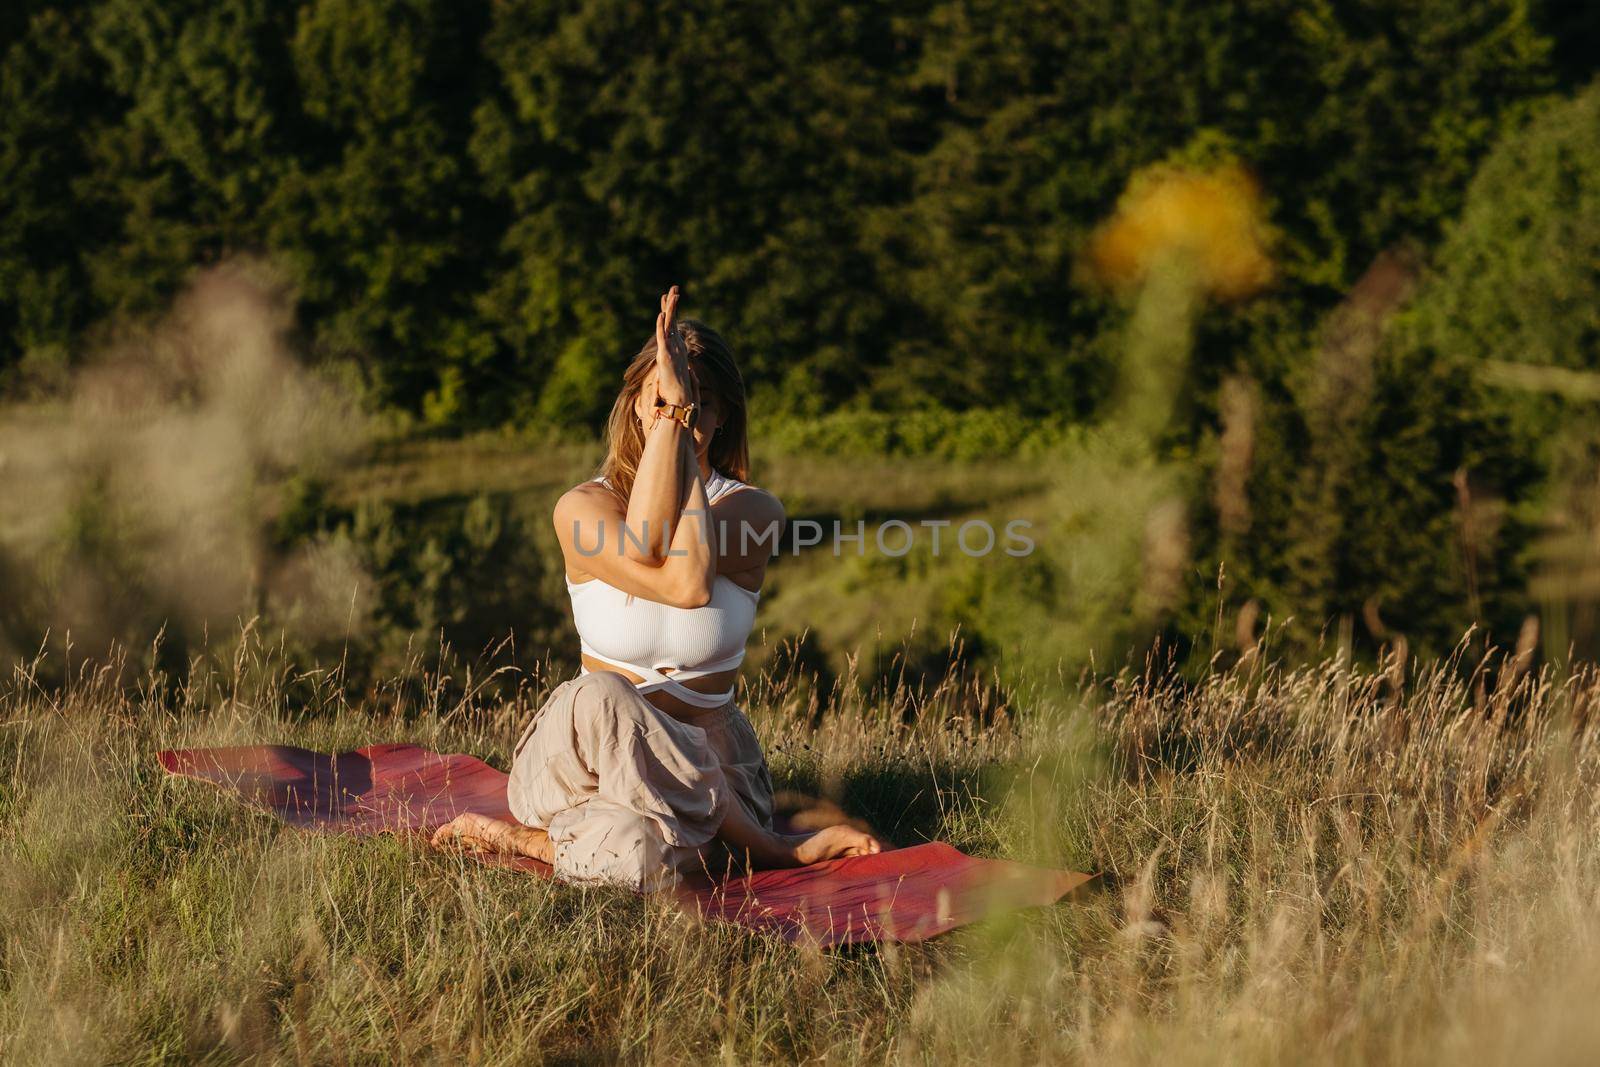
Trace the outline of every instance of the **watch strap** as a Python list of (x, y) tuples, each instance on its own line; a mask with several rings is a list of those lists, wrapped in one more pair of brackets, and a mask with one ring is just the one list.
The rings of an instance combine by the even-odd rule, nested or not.
[(688, 429), (692, 429), (697, 421), (697, 405), (692, 402), (685, 404), (672, 404), (657, 396), (655, 404), (655, 414), (657, 418), (665, 417), (678, 422)]

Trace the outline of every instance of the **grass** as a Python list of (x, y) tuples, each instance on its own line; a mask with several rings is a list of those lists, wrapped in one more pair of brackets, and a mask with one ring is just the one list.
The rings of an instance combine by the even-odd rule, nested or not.
[(180, 686), (154, 675), (128, 686), (110, 669), (80, 668), (64, 690), (42, 691), (23, 667), (0, 689), (0, 952), (0, 1057), (7, 1062), (1095, 1062), (1580, 1062), (1600, 1050), (1592, 998), (1600, 991), (1600, 850), (1595, 819), (1597, 673), (1561, 679), (1501, 663), (1390, 664), (1371, 672), (1334, 662), (1290, 672), (1250, 663), (1190, 687), (1131, 674), (1084, 687), (1066, 707), (1041, 690), (1000, 705), (978, 680), (952, 676), (935, 689), (836, 687), (821, 706), (801, 675), (754, 678), (748, 700), (780, 786), (830, 794), (904, 842), (938, 835), (970, 851), (1100, 870), (1106, 888), (1083, 900), (1023, 913), (926, 944), (819, 954), (728, 927), (696, 925), (662, 902), (477, 868), (402, 839), (345, 839), (290, 831), (198, 784), (164, 779), (152, 756), (161, 746), (275, 740), (329, 749), (385, 739), (477, 754), (501, 766), (522, 721), (558, 677), (531, 669), (512, 698), (489, 700), (435, 676), (346, 702), (336, 674), (292, 675), (260, 643), (246, 643), (230, 670), (197, 669)]

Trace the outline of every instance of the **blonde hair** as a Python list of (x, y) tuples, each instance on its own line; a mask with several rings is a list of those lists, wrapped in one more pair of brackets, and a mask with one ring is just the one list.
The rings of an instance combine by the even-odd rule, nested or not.
[[(749, 459), (745, 384), (728, 345), (716, 331), (695, 319), (681, 319), (677, 323), (696, 371), (702, 397), (708, 393), (716, 397), (721, 418), (708, 454), (711, 466), (726, 477), (741, 481), (749, 481)], [(625, 500), (630, 495), (644, 446), (644, 435), (634, 411), (637, 399), (656, 360), (656, 341), (649, 339), (623, 372), (623, 387), (612, 408), (605, 434), (607, 454), (597, 470)]]

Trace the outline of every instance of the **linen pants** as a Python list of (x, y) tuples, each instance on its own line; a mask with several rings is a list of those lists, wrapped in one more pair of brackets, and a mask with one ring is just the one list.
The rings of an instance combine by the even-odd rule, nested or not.
[(702, 715), (691, 725), (656, 708), (622, 675), (608, 670), (579, 675), (557, 687), (525, 729), (516, 749), (508, 783), (508, 807), (523, 824), (545, 828), (553, 845), (556, 875), (573, 882), (618, 884), (641, 892), (669, 888), (684, 874), (705, 868), (728, 805), (739, 802), (758, 825), (772, 827), (772, 781), (758, 740), (745, 714), (733, 705)]

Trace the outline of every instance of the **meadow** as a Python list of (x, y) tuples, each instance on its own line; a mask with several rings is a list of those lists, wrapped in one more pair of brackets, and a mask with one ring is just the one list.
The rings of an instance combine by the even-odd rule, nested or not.
[(690, 919), (662, 901), (484, 869), (407, 839), (345, 839), (289, 830), (197, 783), (165, 779), (152, 756), (161, 747), (274, 739), (326, 750), (391, 739), (475, 754), (500, 767), (521, 723), (560, 674), (531, 667), (505, 697), (421, 669), (426, 684), (376, 688), (352, 703), (335, 670), (301, 673), (258, 637), (245, 635), (230, 666), (198, 668), (180, 683), (152, 670), (130, 685), (110, 667), (82, 666), (60, 690), (37, 685), (38, 664), (18, 666), (0, 689), (0, 913), (0, 1056), (8, 1062), (941, 1063), (1580, 1062), (1599, 1051), (1600, 927), (1594, 905), (1600, 862), (1594, 786), (1600, 767), (1600, 673), (1529, 670), (1529, 655), (1353, 667), (1339, 658), (1289, 671), (1257, 655), (1191, 682), (1154, 666), (1079, 686), (1070, 700), (1024, 688), (999, 703), (983, 680), (954, 671), (930, 687), (843, 680), (822, 703), (802, 671), (764, 672), (745, 691), (779, 787), (832, 798), (902, 844), (938, 836), (968, 851), (1100, 872), (1096, 891), (927, 942), (825, 953)]
[[(27, 0), (0, 11), (0, 1062), (8, 1063), (1328, 1063), (1587, 1062), (1600, 1057), (1596, 706), (1600, 699), (1600, 135), (1600, 21), (1557, 0), (1320, 4), (921, 3), (904, 6), (450, 2)], [(752, 481), (781, 497), (792, 525), (873, 535), (881, 523), (1031, 522), (1038, 551), (1020, 557), (786, 546), (769, 568), (740, 689), (782, 791), (836, 803), (900, 845), (941, 838), (971, 853), (1097, 872), (1090, 892), (921, 943), (823, 952), (692, 920), (664, 901), (486, 869), (409, 841), (296, 832), (156, 765), (162, 747), (281, 741), (327, 751), (391, 740), (474, 754), (496, 765), (577, 653), (550, 506), (601, 458), (600, 429), (660, 293), (671, 284), (734, 345), (749, 393)]]
[(360, 416), (326, 379), (297, 375), (251, 288), (216, 274), (199, 287), (194, 326), (84, 375), (67, 401), (9, 409), (0, 434), (10, 493), (0, 500), (0, 631), (12, 664), (0, 700), (0, 1058), (8, 1062), (1129, 1063), (1568, 1061), (1600, 1046), (1587, 1004), (1600, 982), (1600, 924), (1594, 917), (1597, 669), (1552, 651), (1555, 615), (1528, 618), (1510, 650), (1472, 631), (1444, 655), (1346, 610), (1317, 630), (1264, 608), (1191, 551), (1180, 499), (1203, 490), (1197, 463), (1112, 424), (1078, 428), (976, 415), (757, 421), (755, 481), (783, 499), (791, 522), (856, 523), (1032, 519), (1041, 548), (1032, 558), (786, 549), (771, 564), (741, 690), (781, 790), (832, 801), (900, 844), (943, 839), (970, 853), (1098, 873), (1093, 889), (1057, 906), (1014, 914), (925, 943), (824, 952), (690, 919), (667, 902), (485, 869), (407, 839), (345, 839), (291, 831), (197, 783), (165, 779), (154, 757), (161, 748), (277, 741), (330, 751), (395, 740), (473, 754), (502, 769), (525, 721), (573, 667), (573, 634), (548, 512), (557, 494), (592, 472), (600, 442), (497, 431), (450, 436)]

